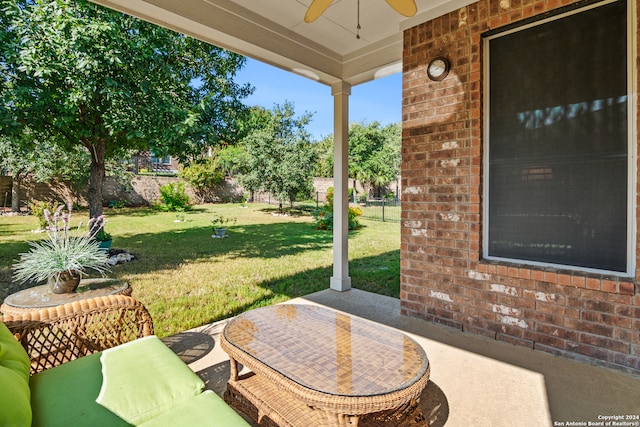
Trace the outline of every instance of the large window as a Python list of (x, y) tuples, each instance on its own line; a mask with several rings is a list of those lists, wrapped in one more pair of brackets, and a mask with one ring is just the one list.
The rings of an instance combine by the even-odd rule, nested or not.
[(488, 196), (485, 208), (484, 257), (491, 259), (502, 259), (628, 273), (632, 267), (629, 254), (630, 224), (629, 167), (630, 138), (627, 66), (627, 1), (618, 0), (596, 4), (497, 34), (486, 34), (486, 123), (485, 192)]

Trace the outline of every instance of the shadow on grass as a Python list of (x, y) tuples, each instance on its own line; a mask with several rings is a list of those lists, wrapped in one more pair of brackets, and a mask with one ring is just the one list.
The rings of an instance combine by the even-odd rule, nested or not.
[(158, 233), (142, 233), (125, 237), (121, 236), (114, 239), (113, 247), (127, 249), (143, 262), (136, 266), (136, 272), (145, 272), (174, 267), (185, 262), (202, 260), (215, 261), (215, 257), (238, 258), (260, 258), (264, 259), (277, 258), (306, 251), (322, 251), (332, 247), (332, 236), (314, 229), (307, 223), (276, 223), (272, 224), (245, 225), (228, 227), (226, 238), (212, 238), (212, 227), (193, 227)]
[[(231, 309), (223, 316), (212, 316), (206, 319), (203, 324), (211, 323), (235, 316), (246, 311), (314, 293), (328, 288), (333, 266), (328, 266), (306, 270), (280, 278), (264, 281), (257, 284), (261, 288), (270, 290), (269, 292), (252, 300)], [(350, 272), (353, 288), (388, 296), (398, 298), (400, 290), (399, 271), (399, 262), (400, 250), (395, 250), (373, 256), (359, 258), (352, 261)]]
[[(133, 262), (114, 266), (109, 275), (116, 278), (126, 275), (135, 275), (175, 269), (182, 264), (198, 262), (214, 263), (237, 258), (273, 260), (277, 264), (285, 257), (303, 253), (326, 257), (333, 245), (331, 232), (316, 230), (311, 223), (286, 222), (280, 223), (232, 226), (228, 228), (228, 237), (220, 239), (211, 238), (212, 230), (209, 226), (189, 226), (168, 231), (143, 233), (114, 237), (113, 249), (126, 249), (136, 256)], [(197, 320), (203, 324), (229, 317), (249, 309), (304, 295), (328, 288), (333, 266), (305, 270), (286, 276), (254, 284), (269, 291), (250, 296), (237, 306), (230, 300), (224, 309), (215, 314), (211, 306), (203, 310), (205, 317)], [(352, 259), (350, 273), (354, 287), (395, 297), (399, 296), (399, 249), (374, 256)], [(177, 296), (168, 296), (165, 302), (180, 310), (202, 309), (205, 304), (211, 304), (211, 299), (202, 297), (197, 291), (192, 295), (188, 293)], [(0, 303), (7, 295), (37, 284), (12, 284), (10, 266), (2, 262), (0, 266)], [(2, 254), (17, 254), (29, 248), (24, 242), (2, 242)], [(164, 313), (164, 308), (158, 306), (157, 318), (169, 326), (172, 322), (170, 313)], [(153, 295), (146, 295), (147, 303), (153, 308), (155, 300)], [(234, 299), (235, 291), (230, 289), (226, 298)], [(154, 213), (150, 208), (147, 214)]]
[(105, 207), (102, 212), (106, 215), (121, 215), (131, 217), (144, 217), (156, 215), (160, 213), (166, 213), (170, 214), (183, 215), (191, 213), (198, 213), (207, 212), (207, 209), (203, 207), (190, 207), (183, 211), (165, 211), (152, 207), (134, 207), (112, 208)]
[(300, 207), (293, 207), (295, 208), (287, 207), (283, 208), (282, 211), (276, 207), (266, 207), (258, 210), (267, 213), (276, 214), (280, 214), (285, 216), (298, 217), (307, 216), (311, 216), (315, 208), (309, 206), (309, 207), (302, 206)]
[(136, 207), (128, 208), (130, 207), (118, 208), (107, 208), (103, 208), (103, 212), (105, 215), (122, 215), (130, 217), (145, 217), (155, 215), (159, 212), (151, 207)]
[[(333, 249), (332, 232), (317, 230), (310, 223), (286, 222), (269, 224), (237, 225), (227, 228), (228, 238), (212, 238), (212, 228), (207, 226), (188, 226), (171, 231), (120, 236), (114, 239), (113, 248), (126, 248), (137, 257), (134, 262), (114, 267), (113, 275), (134, 275), (179, 269), (182, 264), (197, 263), (215, 264), (235, 259), (268, 260), (276, 270), (285, 259), (294, 260), (296, 255), (304, 253), (307, 260), (315, 254), (328, 260), (327, 267), (296, 266), (295, 273), (257, 282), (250, 285), (264, 290), (254, 294), (245, 288), (240, 291), (232, 286), (215, 294), (201, 293), (196, 285), (192, 291), (176, 294), (168, 292), (164, 295), (149, 295), (137, 294), (148, 304), (157, 327), (156, 331), (162, 336), (230, 317), (250, 309), (313, 293), (328, 288), (333, 268), (327, 255)], [(352, 259), (350, 271), (353, 287), (390, 296), (399, 297), (399, 249), (371, 256)], [(216, 283), (216, 276), (207, 276), (202, 282)], [(208, 271), (217, 270), (215, 266)]]
[[(282, 223), (229, 226), (226, 238), (212, 238), (212, 229), (208, 227), (193, 227), (158, 233), (142, 233), (126, 237), (120, 236), (114, 239), (113, 247), (130, 250), (142, 263), (135, 262), (135, 271), (141, 273), (171, 268), (186, 262), (201, 261), (215, 262), (217, 257), (223, 256), (227, 259), (245, 258), (275, 259), (310, 251), (323, 251), (331, 249), (333, 244), (331, 232), (315, 229), (308, 223)], [(399, 250), (395, 251), (394, 259), (399, 260)], [(350, 231), (351, 236), (358, 233), (362, 230)], [(398, 268), (390, 271), (399, 273), (399, 261)], [(356, 268), (362, 261), (357, 261)]]
[[(23, 224), (4, 224), (0, 223), (0, 239), (4, 236), (10, 236), (15, 234), (19, 234), (29, 230), (30, 229)], [(34, 240), (38, 238), (39, 234), (34, 232)], [(34, 229), (37, 228), (34, 223)]]
[(21, 241), (4, 241), (2, 244), (2, 261), (0, 265), (0, 305), (8, 295), (36, 285), (32, 283), (21, 283), (13, 282), (12, 279), (13, 272), (12, 267), (15, 261), (19, 259), (19, 254), (28, 251), (29, 247), (28, 243)]

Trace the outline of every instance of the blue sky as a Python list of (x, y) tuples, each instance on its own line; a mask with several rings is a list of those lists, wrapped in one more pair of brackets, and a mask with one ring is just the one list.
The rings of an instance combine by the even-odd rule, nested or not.
[[(308, 112), (313, 113), (313, 118), (307, 129), (312, 135), (312, 140), (318, 140), (333, 133), (333, 100), (330, 87), (311, 80), (249, 58), (246, 65), (238, 74), (234, 80), (238, 83), (251, 83), (255, 88), (254, 94), (245, 99), (245, 104), (252, 106), (256, 105), (271, 109), (276, 104), (283, 104), (286, 100), (293, 103), (297, 114)], [(401, 73), (389, 76), (353, 87), (349, 100), (349, 122), (369, 122), (378, 121), (384, 125), (401, 122)]]

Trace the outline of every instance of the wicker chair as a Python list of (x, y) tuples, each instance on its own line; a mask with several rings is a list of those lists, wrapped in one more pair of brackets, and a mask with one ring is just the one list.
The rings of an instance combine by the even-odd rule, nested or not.
[(51, 368), (80, 357), (101, 351), (135, 339), (154, 334), (151, 316), (142, 304), (129, 296), (119, 295), (98, 297), (49, 308), (27, 311), (19, 315), (3, 315), (0, 319), (23, 345), (31, 359), (31, 374)]

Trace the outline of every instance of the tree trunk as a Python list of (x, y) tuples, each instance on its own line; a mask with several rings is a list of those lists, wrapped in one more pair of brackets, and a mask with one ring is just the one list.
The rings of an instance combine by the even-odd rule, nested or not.
[(358, 191), (357, 190), (357, 178), (355, 174), (354, 173), (353, 186), (353, 192), (354, 202), (358, 201), (357, 200)]
[(102, 186), (105, 175), (105, 141), (99, 139), (90, 149), (91, 159), (89, 184), (88, 189), (88, 194), (89, 212), (90, 218), (95, 218), (101, 215), (103, 211), (102, 200)]
[(20, 194), (22, 181), (20, 177), (15, 176), (12, 178), (11, 197), (11, 208), (12, 212), (20, 212)]

